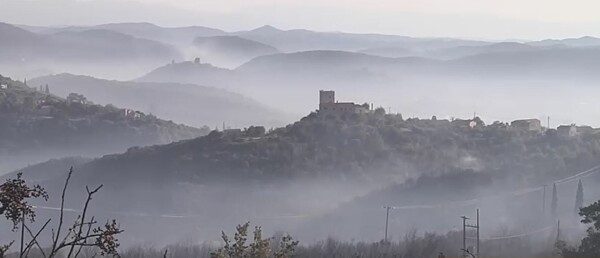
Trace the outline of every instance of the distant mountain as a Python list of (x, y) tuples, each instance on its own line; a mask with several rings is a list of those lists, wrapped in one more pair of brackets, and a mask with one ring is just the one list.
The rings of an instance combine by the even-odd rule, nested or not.
[(4, 77), (0, 77), (0, 154), (0, 161), (5, 169), (19, 165), (29, 164), (48, 159), (76, 155), (87, 155), (92, 156), (124, 150), (132, 146), (141, 146), (164, 143), (197, 137), (206, 134), (208, 130), (202, 130), (161, 120), (154, 116), (131, 110), (121, 109), (111, 106), (94, 105), (81, 95), (71, 94), (66, 100), (40, 91), (23, 84)]
[[(0, 24), (0, 46), (2, 50), (3, 63), (13, 61), (25, 62), (52, 61), (60, 63), (77, 62), (123, 62), (128, 63), (157, 61), (167, 62), (173, 59), (180, 59), (181, 57), (177, 50), (164, 44), (149, 40), (137, 38), (124, 34), (107, 30), (89, 30), (77, 32), (59, 32), (47, 35), (35, 34), (8, 24)], [(12, 60), (7, 58), (7, 54), (11, 54)]]
[(195, 85), (173, 83), (125, 82), (97, 79), (92, 77), (67, 74), (62, 74), (51, 76), (40, 77), (29, 81), (29, 85), (48, 85), (53, 94), (66, 97), (71, 92), (81, 93), (100, 104), (112, 104), (154, 114), (161, 118), (173, 120), (177, 122), (198, 127), (221, 125), (224, 121), (228, 126), (241, 127), (246, 127), (251, 125), (282, 126), (286, 120), (283, 114), (268, 108), (251, 99), (238, 94), (220, 89)]
[(430, 51), (421, 55), (423, 57), (439, 59), (446, 60), (456, 59), (480, 54), (499, 53), (524, 52), (528, 52), (547, 49), (544, 47), (536, 47), (529, 45), (520, 43), (508, 42), (501, 43), (497, 43), (488, 45), (480, 46), (461, 46), (441, 49)]
[(62, 72), (66, 71), (111, 78), (131, 78), (143, 73), (154, 67), (168, 63), (174, 60), (184, 59), (179, 51), (170, 45), (151, 40), (138, 38), (114, 31), (98, 29), (77, 31), (63, 31), (47, 34), (36, 34), (9, 24), (0, 23), (0, 69), (14, 76), (25, 77), (37, 76), (51, 72)]
[(562, 48), (547, 48), (542, 50), (526, 51), (517, 51), (485, 53), (466, 57), (450, 61), (446, 65), (450, 68), (468, 74), (474, 74), (481, 77), (490, 76), (501, 76), (505, 78), (538, 78), (542, 79), (561, 78), (569, 78), (572, 80), (583, 80), (598, 79), (600, 75), (596, 72), (600, 67), (600, 47), (578, 48)]
[(520, 52), (540, 50), (546, 49), (548, 47), (536, 47), (529, 45), (520, 43), (508, 42), (501, 43), (497, 43), (486, 45), (468, 46), (470, 45), (461, 46), (438, 48), (431, 50), (418, 50), (396, 47), (382, 47), (365, 49), (358, 52), (372, 55), (392, 58), (407, 57), (417, 57), (446, 60), (456, 59), (479, 54), (502, 52)]
[(418, 70), (419, 68), (437, 64), (437, 61), (420, 58), (407, 57), (409, 58), (388, 58), (375, 56), (359, 53), (340, 51), (307, 51), (287, 54), (280, 54), (258, 57), (243, 65), (236, 69), (237, 72), (249, 76), (260, 76), (280, 78), (288, 76), (288, 78), (301, 78), (306, 80), (333, 79), (340, 81), (353, 81), (357, 79), (368, 79), (379, 78), (398, 75), (407, 71), (407, 69)]
[(245, 38), (273, 46), (285, 52), (291, 52), (313, 50), (356, 50), (374, 46), (378, 44), (399, 41), (408, 41), (412, 40), (411, 38), (399, 36), (375, 35), (367, 35), (340, 33), (334, 32), (330, 33), (326, 32), (317, 32), (299, 29), (295, 30), (281, 30), (268, 25), (252, 30), (231, 33)]
[(556, 39), (549, 39), (538, 41), (529, 42), (526, 44), (534, 46), (550, 46), (561, 45), (573, 47), (596, 47), (600, 46), (600, 38), (590, 37), (589, 35), (584, 37), (578, 38)]
[(377, 56), (395, 58), (404, 57), (419, 56), (419, 52), (417, 52), (413, 50), (401, 47), (375, 47), (373, 48), (364, 49), (357, 52), (359, 52), (360, 53)]
[(5, 62), (9, 61), (14, 62), (34, 57), (37, 52), (40, 45), (44, 43), (45, 39), (43, 37), (27, 31), (5, 23), (0, 23), (0, 58), (0, 62)]
[(328, 50), (359, 51), (365, 49), (383, 47), (397, 47), (411, 49), (415, 50), (444, 48), (465, 45), (469, 46), (490, 44), (486, 42), (466, 40), (439, 38), (414, 38), (403, 36), (375, 34), (360, 34), (336, 32), (318, 32), (300, 29), (290, 30), (281, 30), (271, 26), (267, 25), (256, 29), (247, 31), (234, 32), (230, 34), (237, 35), (273, 46), (284, 52), (291, 52), (317, 50)]
[(222, 88), (230, 88), (230, 85), (239, 80), (237, 73), (235, 71), (223, 68), (219, 68), (206, 63), (184, 62), (179, 63), (172, 63), (158, 68), (135, 80), (141, 82), (165, 82), (184, 83), (201, 85), (205, 85)]
[(234, 68), (256, 57), (264, 55), (274, 54), (280, 52), (275, 48), (265, 44), (250, 40), (237, 36), (216, 36), (212, 37), (199, 37), (194, 40), (194, 46), (202, 60), (220, 67), (225, 67)]
[(386, 78), (392, 80), (410, 77), (418, 79), (469, 76), (473, 76), (490, 79), (499, 76), (506, 78), (536, 78), (540, 79), (557, 78), (575, 78), (579, 80), (586, 80), (598, 78), (597, 69), (600, 69), (600, 47), (576, 48), (554, 47), (533, 47), (517, 43), (513, 44), (504, 43), (481, 47), (463, 47), (446, 52), (442, 51), (437, 54), (438, 58), (448, 58), (461, 57), (445, 61), (435, 60), (430, 58), (414, 57), (394, 58), (380, 57), (357, 53), (338, 51), (311, 51), (288, 54), (278, 54), (260, 57), (254, 59), (236, 69), (239, 74), (279, 78), (293, 78), (306, 80), (327, 78), (339, 81), (361, 78), (368, 79)]
[(19, 25), (20, 28), (36, 33), (47, 34), (52, 34), (60, 32), (80, 32), (90, 30), (107, 30), (129, 35), (134, 37), (153, 40), (170, 44), (186, 46), (191, 44), (196, 37), (207, 37), (220, 35), (224, 35), (227, 33), (222, 30), (199, 26), (177, 27), (172, 28), (162, 27), (149, 23), (111, 23), (91, 26), (50, 27), (28, 26)]
[(167, 62), (173, 59), (180, 59), (182, 58), (178, 51), (167, 45), (154, 41), (137, 38), (124, 34), (107, 30), (87, 30), (80, 32), (59, 32), (48, 36), (55, 48), (61, 51), (57, 54), (57, 58), (75, 61), (86, 61), (93, 60), (93, 62), (113, 61), (132, 62), (142, 62), (151, 61)]

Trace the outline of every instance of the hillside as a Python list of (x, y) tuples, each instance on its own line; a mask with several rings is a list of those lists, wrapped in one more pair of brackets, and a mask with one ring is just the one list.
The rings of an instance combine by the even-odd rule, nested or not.
[[(298, 122), (265, 134), (253, 130), (224, 132), (213, 131), (206, 137), (160, 146), (133, 149), (122, 155), (115, 155), (94, 161), (85, 167), (92, 175), (94, 171), (102, 171), (104, 165), (125, 164), (131, 174), (142, 173), (150, 178), (167, 176), (168, 171), (176, 171), (183, 181), (190, 182), (219, 178), (235, 180), (257, 179), (264, 182), (302, 178), (317, 178), (358, 177), (364, 180), (372, 180), (387, 175), (404, 177), (411, 176), (410, 170), (398, 171), (393, 164), (404, 163), (414, 169), (412, 176), (425, 174), (433, 176), (463, 171), (477, 171), (484, 172), (503, 180), (516, 180), (523, 184), (535, 181), (537, 177), (551, 177), (559, 175), (567, 168), (579, 169), (589, 167), (595, 164), (596, 149), (600, 140), (600, 134), (588, 134), (572, 139), (561, 138), (554, 133), (543, 134), (519, 130), (500, 123), (486, 126), (477, 118), (478, 127), (472, 129), (465, 127), (463, 121), (403, 119), (398, 115), (384, 115), (380, 113), (346, 116), (341, 120), (312, 113)], [(377, 172), (367, 175), (362, 173), (378, 166)], [(534, 173), (524, 178), (512, 173), (526, 173)]]
[(0, 176), (0, 180), (4, 181), (4, 179), (15, 178), (17, 173), (23, 173), (23, 178), (29, 182), (44, 182), (65, 176), (66, 172), (65, 168), (75, 167), (73, 169), (78, 169), (80, 165), (87, 163), (94, 159), (83, 157), (67, 157), (65, 158), (53, 159), (40, 163), (27, 166)]
[(184, 83), (189, 84), (204, 85), (221, 88), (231, 88), (232, 84), (240, 82), (236, 72), (228, 69), (220, 68), (205, 63), (185, 62), (179, 63), (172, 63), (155, 69), (140, 78), (135, 80), (139, 82), (161, 82)]
[(274, 54), (280, 52), (275, 48), (265, 44), (235, 36), (216, 36), (212, 37), (199, 37), (194, 40), (194, 46), (197, 53), (204, 61), (217, 66), (222, 67), (234, 68), (256, 57), (265, 55)]
[[(250, 218), (259, 222), (269, 222), (286, 229), (318, 227), (323, 230), (309, 235), (323, 239), (331, 233), (346, 239), (378, 239), (381, 228), (373, 223), (356, 223), (362, 219), (381, 216), (383, 205), (411, 206), (463, 201), (483, 196), (518, 191), (569, 176), (597, 165), (600, 142), (600, 134), (586, 134), (571, 138), (560, 137), (553, 129), (546, 134), (526, 131), (500, 123), (486, 126), (477, 118), (475, 128), (465, 127), (465, 121), (403, 119), (397, 115), (386, 115), (378, 111), (367, 115), (345, 117), (338, 119), (312, 114), (293, 124), (267, 133), (255, 127), (246, 131), (211, 132), (208, 136), (165, 145), (131, 149), (121, 154), (108, 155), (79, 166), (73, 182), (78, 185), (103, 183), (108, 190), (95, 200), (103, 209), (125, 213), (171, 214), (202, 218), (203, 234), (220, 231), (227, 223)], [(419, 224), (424, 222), (416, 217), (410, 220), (426, 229), (446, 231), (450, 220), (443, 220), (434, 213), (426, 218), (436, 218), (439, 223)], [(194, 224), (194, 220), (184, 220), (172, 226), (184, 228)], [(465, 212), (461, 207), (445, 210), (446, 214)], [(509, 213), (511, 208), (495, 207), (499, 215)], [(47, 181), (45, 185), (61, 184), (61, 178)], [(276, 219), (290, 215), (301, 217), (294, 220)], [(517, 205), (529, 205), (527, 199)]]
[(117, 108), (111, 105), (104, 106), (92, 104), (84, 96), (76, 94), (70, 95), (66, 100), (37, 90), (21, 83), (4, 77), (0, 77), (0, 83), (4, 85), (0, 91), (0, 155), (4, 170), (27, 164), (31, 164), (37, 160), (41, 161), (53, 158), (76, 155), (96, 155), (124, 150), (132, 146), (162, 144), (203, 135), (206, 131), (161, 120), (152, 115)]
[(212, 128), (223, 123), (239, 128), (252, 125), (277, 126), (283, 125), (287, 120), (286, 116), (278, 111), (268, 108), (254, 100), (239, 94), (220, 89), (196, 85), (172, 83), (126, 82), (97, 79), (92, 77), (67, 74), (62, 74), (51, 76), (40, 77), (29, 81), (30, 85), (49, 85), (53, 94), (64, 97), (73, 92), (82, 94), (100, 104), (113, 104), (120, 107), (125, 107), (156, 115), (161, 118), (198, 127), (208, 126)]

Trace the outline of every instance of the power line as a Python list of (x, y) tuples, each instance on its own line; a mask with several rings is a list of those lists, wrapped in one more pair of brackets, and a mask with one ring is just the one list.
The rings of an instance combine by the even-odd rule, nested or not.
[[(468, 206), (475, 205), (479, 203), (484, 199), (488, 199), (501, 197), (508, 196), (520, 196), (543, 190), (544, 186), (538, 187), (533, 187), (521, 189), (510, 192), (487, 196), (486, 197), (469, 199), (470, 200), (457, 201), (434, 204), (428, 205), (422, 204), (416, 205), (392, 206), (392, 208), (400, 210), (425, 209), (432, 209), (441, 208), (447, 206)], [(568, 177), (563, 178), (556, 181), (553, 181), (558, 185), (568, 183), (582, 178), (590, 176), (599, 172), (600, 165)]]
[[(433, 209), (442, 208), (448, 206), (460, 206), (464, 207), (479, 204), (484, 199), (496, 198), (499, 197), (512, 195), (513, 196), (519, 196), (542, 190), (544, 187), (533, 187), (500, 194), (480, 198), (476, 198), (467, 200), (450, 202), (429, 205), (425, 204), (398, 206), (389, 206), (391, 210), (404, 210), (427, 209)], [(194, 214), (186, 214), (182, 215), (176, 214), (152, 214), (140, 212), (130, 212), (108, 211), (103, 212), (128, 216), (147, 217), (172, 218), (179, 219), (188, 219), (201, 217), (200, 215)], [(590, 176), (599, 172), (600, 165), (568, 177), (554, 181), (558, 185), (567, 183)], [(272, 216), (268, 218), (273, 219), (283, 219), (287, 218), (291, 219), (300, 218), (306, 218), (314, 216), (316, 214), (287, 214), (289, 215)], [(60, 208), (47, 206), (32, 206), (36, 209), (60, 211)], [(68, 208), (64, 208), (64, 211), (69, 212), (81, 212), (80, 210)]]
[[(501, 240), (514, 238), (518, 238), (522, 237), (536, 234), (544, 232), (552, 229), (556, 226), (553, 225), (551, 225), (540, 229), (524, 233), (506, 236), (490, 237), (484, 238), (480, 238), (480, 240), (490, 241), (491, 240)], [(475, 239), (477, 238), (469, 237), (467, 238), (470, 239)]]

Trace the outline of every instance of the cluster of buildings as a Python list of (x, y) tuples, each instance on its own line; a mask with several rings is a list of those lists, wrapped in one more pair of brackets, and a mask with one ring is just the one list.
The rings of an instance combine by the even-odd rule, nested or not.
[[(571, 124), (569, 125), (562, 125), (557, 127), (556, 132), (558, 136), (565, 137), (573, 137), (581, 135), (591, 134), (597, 132), (598, 130), (593, 128), (590, 126), (578, 126), (575, 124)], [(540, 133), (544, 131), (540, 119), (524, 119), (522, 120), (515, 120), (509, 125), (513, 128)]]
[[(337, 102), (335, 95), (335, 91), (329, 90), (321, 90), (319, 93), (319, 114), (339, 116), (351, 114), (362, 114), (371, 112), (373, 109), (373, 105), (366, 104), (360, 105), (353, 102)], [(578, 126), (574, 124), (557, 126), (556, 134), (561, 137), (572, 137), (600, 132), (600, 129), (596, 129), (589, 126)], [(518, 130), (541, 133), (545, 132), (547, 128), (542, 127), (542, 122), (538, 119), (523, 119), (512, 121), (508, 127)], [(444, 120), (437, 120), (434, 115), (431, 121), (450, 123), (459, 126), (473, 128), (484, 125), (482, 121), (477, 119), (469, 119), (465, 120), (457, 119), (452, 119), (452, 121)]]
[(126, 117), (129, 117), (137, 120), (142, 118), (144, 114), (142, 112), (130, 109), (126, 109), (122, 110), (124, 111), (123, 115)]

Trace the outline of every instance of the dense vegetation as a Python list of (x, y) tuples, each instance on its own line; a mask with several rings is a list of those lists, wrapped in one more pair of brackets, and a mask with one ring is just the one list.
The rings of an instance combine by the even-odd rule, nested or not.
[(485, 127), (480, 119), (477, 127), (471, 128), (463, 121), (403, 119), (400, 115), (388, 115), (377, 113), (350, 116), (342, 118), (320, 116), (314, 113), (291, 125), (262, 134), (253, 135), (247, 131), (214, 131), (205, 137), (166, 145), (132, 149), (122, 155), (115, 155), (90, 163), (87, 169), (102, 170), (103, 166), (128, 167), (127, 173), (135, 174), (143, 171), (147, 175), (163, 176), (177, 170), (181, 180), (197, 180), (201, 178), (227, 177), (241, 179), (246, 178), (266, 180), (312, 177), (325, 177), (354, 176), (370, 179), (383, 175), (408, 176), (426, 175), (432, 177), (455, 172), (476, 171), (493, 178), (510, 180), (521, 185), (535, 182), (541, 178), (563, 176), (566, 170), (586, 169), (595, 164), (600, 154), (600, 134), (588, 134), (570, 138), (559, 137), (553, 130), (543, 133), (524, 131), (499, 122)]
[(45, 149), (53, 149), (58, 151), (66, 149), (90, 149), (113, 150), (123, 149), (133, 145), (144, 145), (170, 142), (205, 135), (205, 131), (161, 120), (153, 116), (134, 111), (128, 111), (109, 105), (105, 106), (95, 105), (79, 94), (71, 94), (66, 100), (42, 91), (31, 88), (24, 84), (0, 76), (0, 83), (7, 89), (0, 89), (0, 152), (6, 155), (26, 151)]

